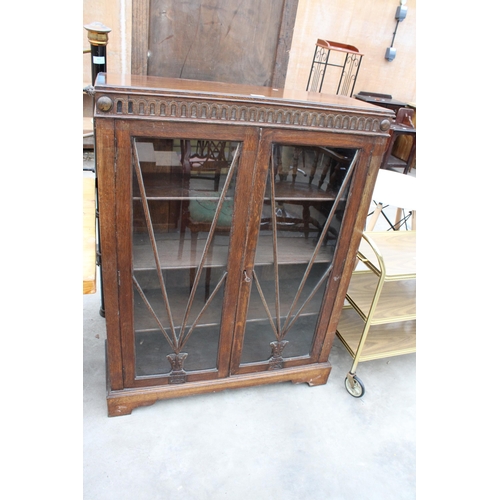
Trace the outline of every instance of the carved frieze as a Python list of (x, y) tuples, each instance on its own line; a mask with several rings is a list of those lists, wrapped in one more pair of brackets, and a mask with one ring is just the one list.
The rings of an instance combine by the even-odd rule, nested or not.
[(114, 115), (121, 118), (147, 118), (196, 122), (210, 122), (248, 125), (289, 127), (318, 130), (353, 131), (373, 133), (386, 132), (390, 127), (390, 121), (385, 118), (381, 119), (368, 113), (356, 112), (346, 110), (329, 112), (322, 110), (303, 109), (299, 107), (261, 104), (240, 102), (234, 103), (215, 101), (194, 101), (187, 99), (178, 99), (160, 98), (156, 96), (110, 96), (106, 95), (98, 98), (96, 102), (96, 115)]

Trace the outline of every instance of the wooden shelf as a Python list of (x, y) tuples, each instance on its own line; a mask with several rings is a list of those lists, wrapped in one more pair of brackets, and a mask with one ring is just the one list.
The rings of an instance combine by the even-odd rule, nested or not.
[[(403, 281), (395, 281), (385, 283), (375, 311), (371, 319), (371, 325), (400, 321), (403, 321), (416, 318), (416, 280), (407, 280)], [(366, 322), (373, 301), (378, 281), (378, 277), (370, 271), (353, 273), (347, 294), (347, 299), (352, 307), (354, 307)]]
[[(184, 286), (168, 287), (167, 292), (171, 311), (176, 325), (180, 325), (185, 312), (189, 294), (189, 285)], [(135, 332), (146, 333), (159, 331), (157, 323), (138, 293), (135, 293)], [(197, 328), (219, 327), (221, 319), (223, 288), (214, 297), (212, 301), (200, 319)], [(256, 286), (253, 284), (247, 319), (247, 323), (262, 323), (271, 330), (266, 313)], [(152, 289), (145, 288), (146, 296), (154, 311), (161, 311), (159, 318), (164, 328), (168, 328), (169, 321), (160, 288)], [(281, 314), (281, 324), (283, 324), (297, 291), (297, 280), (291, 282), (292, 286), (286, 286), (285, 282), (281, 282), (280, 294)], [(204, 294), (206, 281), (203, 273), (187, 323), (188, 330), (204, 306), (205, 302)], [(323, 295), (322, 291), (318, 291), (314, 296), (300, 316), (302, 318), (313, 316), (317, 318)], [(272, 313), (275, 321), (274, 298), (274, 282), (260, 280), (259, 283), (267, 300), (272, 308)], [(292, 317), (306, 300), (314, 287), (310, 283), (304, 289), (297, 304), (292, 313)], [(211, 280), (211, 291), (216, 286), (216, 280)]]
[[(363, 347), (359, 362), (383, 358), (416, 352), (416, 318), (414, 320), (371, 326), (370, 330)], [(342, 343), (353, 358), (356, 354), (359, 343), (365, 324), (362, 318), (352, 309), (344, 309), (340, 318), (337, 328), (337, 336)]]
[[(290, 237), (291, 238), (278, 238), (278, 260), (279, 264), (304, 264), (309, 262), (313, 253), (316, 244), (312, 238), (307, 239)], [(272, 264), (274, 262), (273, 251), (273, 241), (271, 236), (260, 234), (255, 263), (256, 266)], [(325, 246), (321, 246), (314, 263), (320, 263), (331, 262), (333, 255), (334, 247)]]
[[(147, 308), (140, 296), (136, 292), (134, 309), (135, 315), (135, 331), (143, 333), (150, 332), (159, 332), (158, 324)], [(176, 325), (182, 324), (183, 315), (186, 309), (189, 291), (189, 287), (180, 287), (176, 294), (173, 289), (167, 290), (167, 292), (171, 311)], [(205, 311), (199, 324), (200, 327), (216, 326), (220, 325), (221, 319), (222, 297), (223, 293), (219, 290), (209, 307)], [(155, 311), (161, 311), (159, 318), (164, 328), (168, 329), (169, 322), (162, 296), (160, 289), (146, 291), (146, 295), (149, 302)], [(201, 293), (196, 295), (188, 321), (188, 331), (205, 303), (203, 297), (204, 281), (199, 286)]]
[[(200, 199), (219, 200), (220, 193), (214, 190), (214, 180), (192, 177), (189, 183), (190, 189), (187, 188), (187, 183), (183, 184), (181, 176), (176, 173), (155, 173), (153, 174), (144, 174), (143, 177), (147, 199), (152, 200), (177, 200)], [(337, 194), (332, 190), (319, 190), (306, 183), (287, 181), (289, 182), (281, 182), (276, 184), (275, 199), (279, 202), (294, 202), (307, 201), (314, 202), (335, 201)], [(133, 199), (140, 199), (140, 194), (137, 184), (134, 188)], [(234, 193), (234, 189), (230, 189), (225, 199), (233, 198)], [(270, 193), (267, 192), (264, 199), (270, 202)], [(221, 176), (220, 185), (222, 187), (225, 180), (224, 176)]]
[[(175, 200), (190, 200), (194, 199), (203, 200), (218, 200), (221, 194), (214, 190), (214, 179), (209, 179), (191, 178), (189, 184), (189, 189), (187, 181), (183, 183), (182, 176), (176, 173), (155, 173), (153, 174), (144, 174), (143, 178), (147, 200), (162, 200), (166, 201)], [(141, 200), (138, 184), (134, 181), (133, 200)], [(225, 199), (231, 199), (234, 195), (234, 189), (230, 189)], [(224, 185), (224, 178), (222, 175), (220, 181), (220, 186)]]
[[(162, 269), (177, 269), (196, 268), (200, 263), (206, 240), (206, 238), (198, 238), (195, 246), (192, 242), (189, 232), (186, 236), (181, 251), (179, 236), (175, 238), (161, 239), (157, 239), (156, 243), (158, 248), (160, 263)], [(147, 234), (134, 237), (133, 254), (133, 263), (135, 271), (142, 271), (156, 269), (153, 251), (150, 243)], [(217, 245), (217, 235), (215, 243), (212, 246), (212, 250), (207, 258), (206, 267), (223, 267), (227, 266), (228, 248), (227, 244), (221, 245)]]
[[(289, 200), (298, 201), (333, 201), (336, 197), (336, 193), (332, 190), (321, 190), (314, 186), (312, 186), (307, 182), (293, 182), (291, 180), (285, 181), (277, 182), (275, 188), (275, 197), (276, 201), (285, 201)], [(265, 196), (265, 200), (270, 200), (271, 197), (268, 189)]]
[[(180, 245), (179, 237), (157, 240), (161, 269), (177, 269), (194, 268), (199, 265), (207, 238), (199, 237), (193, 246), (189, 232), (185, 238), (182, 251), (179, 251)], [(313, 239), (295, 238), (278, 238), (278, 254), (279, 264), (307, 264), (310, 260), (315, 248), (315, 243)], [(151, 270), (156, 268), (153, 252), (147, 234), (135, 235), (135, 240), (133, 248), (133, 254), (134, 270), (139, 271)], [(227, 237), (223, 237), (225, 243), (218, 245), (221, 235), (216, 235), (206, 262), (205, 267), (225, 267), (227, 263), (228, 252)], [(255, 260), (255, 266), (268, 265), (274, 263), (273, 246), (273, 238), (269, 235), (260, 235)], [(323, 263), (332, 261), (334, 246), (321, 246), (314, 263)]]

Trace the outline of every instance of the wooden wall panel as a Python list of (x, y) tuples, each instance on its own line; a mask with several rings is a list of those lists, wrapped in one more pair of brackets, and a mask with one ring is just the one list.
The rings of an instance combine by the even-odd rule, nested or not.
[[(407, 0), (408, 13), (406, 19), (399, 23), (394, 44), (397, 51), (395, 59), (390, 62), (385, 59), (386, 48), (390, 46), (396, 26), (395, 13), (399, 4), (399, 0), (379, 0), (375, 1), (357, 0), (300, 0), (290, 55), (289, 65), (285, 88), (305, 90), (317, 39), (324, 39), (356, 46), (364, 55), (355, 89), (355, 93), (361, 90), (391, 94), (396, 99), (407, 102), (416, 102), (416, 0)], [(323, 86), (323, 92), (328, 92), (328, 88)]]
[(151, 0), (150, 9), (148, 75), (237, 83), (244, 83), (263, 86), (271, 86), (284, 0), (255, 0), (244, 2), (240, 0), (181, 0), (174, 2), (167, 2), (163, 0)]
[[(298, 5), (291, 49), (283, 48), (289, 55), (286, 84), (277, 80), (271, 83), (275, 86), (284, 86), (291, 89), (306, 89), (315, 42), (319, 38), (352, 44), (365, 54), (355, 91), (363, 90), (392, 94), (396, 99), (416, 103), (416, 0), (407, 0), (408, 13), (406, 19), (399, 24), (394, 45), (397, 50), (396, 58), (391, 63), (384, 58), (386, 48), (390, 46), (396, 23), (394, 17), (396, 9), (399, 4), (398, 0), (380, 0), (369, 2), (365, 0), (294, 0)], [(130, 72), (141, 74), (147, 62), (147, 51), (140, 47), (132, 47), (132, 15), (144, 17), (147, 0), (83, 0), (84, 24), (99, 21), (112, 28), (108, 50), (108, 72)], [(83, 85), (90, 84), (90, 55), (83, 55)], [(282, 44), (285, 37), (292, 38), (291, 27), (279, 36)], [(82, 27), (83, 48), (88, 47), (87, 33)], [(135, 28), (144, 31), (147, 27), (143, 25)], [(133, 57), (133, 50), (141, 52)], [(135, 59), (135, 66), (130, 62)]]

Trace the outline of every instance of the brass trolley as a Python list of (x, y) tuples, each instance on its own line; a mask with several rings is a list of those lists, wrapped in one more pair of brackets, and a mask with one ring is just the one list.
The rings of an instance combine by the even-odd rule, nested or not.
[(353, 273), (346, 297), (346, 303), (337, 328), (337, 336), (353, 358), (353, 364), (345, 379), (345, 387), (352, 396), (361, 397), (365, 392), (364, 385), (356, 374), (358, 363), (366, 361), (416, 352), (416, 231), (390, 231), (386, 232), (364, 232), (358, 252), (358, 256), (362, 269), (356, 269)]

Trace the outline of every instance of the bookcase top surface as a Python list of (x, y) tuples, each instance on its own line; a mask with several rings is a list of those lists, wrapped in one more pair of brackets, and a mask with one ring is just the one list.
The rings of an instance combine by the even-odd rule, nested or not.
[(346, 96), (298, 90), (247, 85), (210, 81), (206, 81), (138, 75), (101, 73), (96, 78), (95, 88), (96, 92), (114, 92), (132, 94), (145, 94), (174, 95), (187, 97), (222, 98), (226, 100), (244, 101), (249, 103), (262, 103), (288, 105), (307, 105), (315, 107), (334, 108), (347, 108), (370, 114), (377, 115), (382, 119), (386, 117), (392, 119), (394, 115), (392, 111), (363, 101)]

